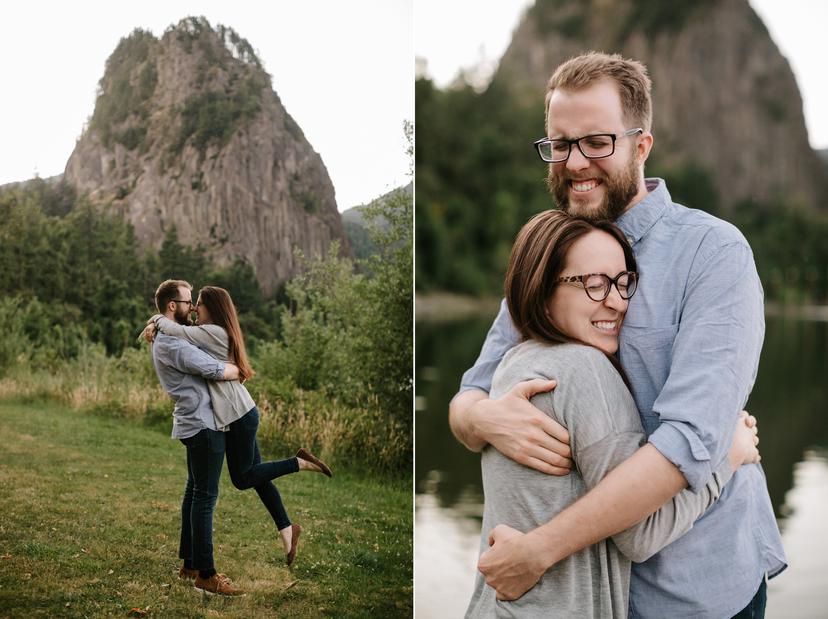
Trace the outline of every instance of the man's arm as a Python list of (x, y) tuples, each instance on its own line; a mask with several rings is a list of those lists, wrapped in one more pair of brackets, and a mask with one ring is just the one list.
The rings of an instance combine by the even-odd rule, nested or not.
[(528, 400), (534, 395), (554, 388), (555, 382), (538, 380), (522, 382), (501, 398), (490, 401), (488, 394), (496, 367), (507, 351), (520, 341), (511, 320), (507, 306), (504, 300), (499, 312), (489, 332), (477, 361), (463, 376), (461, 390), (452, 400), (449, 406), (449, 424), (455, 437), (471, 451), (480, 451), (488, 444), (516, 462), (549, 474), (566, 475), (572, 467), (568, 433), (565, 428), (534, 407)]
[[(167, 337), (163, 345), (165, 350), (164, 359), (169, 365), (181, 372), (201, 376), (208, 380), (236, 380), (240, 377), (238, 367), (232, 364), (219, 361), (183, 339)], [(160, 342), (156, 341), (153, 345), (158, 346)]]
[(650, 442), (611, 472), (592, 490), (549, 522), (524, 536), (514, 536), (484, 555), (480, 567), (489, 583), (509, 599), (514, 599), (531, 587), (545, 570), (574, 552), (623, 530), (642, 520), (689, 484), (695, 491), (704, 486), (713, 472), (712, 462), (721, 462), (731, 442), (736, 419), (746, 400), (755, 376), (764, 329), (761, 288), (749, 248), (744, 243), (725, 246), (702, 261), (691, 278), (667, 381), (653, 408), (661, 415), (662, 425), (650, 436)]
[(476, 389), (463, 392), (457, 395), (450, 404), (449, 423), (456, 438), (472, 451), (479, 451), (489, 444), (510, 459), (544, 473), (563, 476), (570, 472), (572, 465), (568, 431), (564, 427), (531, 404), (530, 398), (537, 394), (553, 389), (557, 383), (553, 380), (535, 379), (519, 383), (505, 395), (497, 399), (490, 399), (487, 393)]
[(530, 589), (551, 566), (579, 550), (626, 529), (647, 517), (686, 486), (686, 480), (678, 469), (649, 443), (612, 471), (591, 491), (543, 525), (524, 535), (509, 529), (499, 537), (497, 530), (493, 531), (492, 548), (481, 556), (477, 567), (485, 576), (487, 584), (497, 590), (498, 599), (515, 600)]

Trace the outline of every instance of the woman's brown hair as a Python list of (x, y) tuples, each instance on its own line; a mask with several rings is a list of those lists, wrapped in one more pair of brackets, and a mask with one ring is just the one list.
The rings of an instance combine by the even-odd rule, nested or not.
[(229, 360), (239, 367), (240, 380), (246, 380), (252, 377), (255, 373), (250, 364), (247, 355), (243, 337), (239, 323), (235, 306), (229, 294), (225, 289), (214, 286), (204, 286), (199, 293), (199, 301), (204, 304), (213, 323), (225, 329), (228, 337)]
[(623, 233), (613, 224), (606, 221), (592, 222), (585, 219), (571, 216), (559, 210), (547, 210), (533, 217), (519, 232), (512, 248), (504, 286), (505, 296), (513, 322), (523, 340), (532, 339), (552, 343), (564, 343), (575, 341), (559, 330), (548, 312), (549, 302), (565, 266), (567, 253), (575, 241), (592, 231), (599, 230), (606, 232), (618, 241), (624, 251), (627, 271), (637, 271), (636, 263), (632, 250)]

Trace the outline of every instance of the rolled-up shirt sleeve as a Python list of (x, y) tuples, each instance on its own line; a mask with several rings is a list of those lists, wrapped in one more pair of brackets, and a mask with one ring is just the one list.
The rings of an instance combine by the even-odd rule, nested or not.
[(165, 352), (169, 365), (187, 374), (199, 375), (208, 380), (223, 380), (225, 364), (219, 361), (185, 340), (177, 338), (168, 338)]
[(652, 408), (660, 416), (660, 426), (649, 436), (649, 442), (680, 469), (693, 492), (701, 490), (729, 450), (737, 416), (745, 405), (756, 377), (764, 333), (763, 293), (749, 246), (744, 241), (729, 243), (715, 250), (706, 258), (700, 256), (688, 280), (679, 328), (674, 344), (668, 378)]
[(513, 324), (505, 299), (501, 303), (500, 309), (488, 333), (480, 353), (473, 366), (464, 373), (458, 393), (474, 389), (482, 390), (488, 393), (491, 389), (492, 380), (495, 370), (505, 354), (512, 348), (519, 343), (519, 335)]

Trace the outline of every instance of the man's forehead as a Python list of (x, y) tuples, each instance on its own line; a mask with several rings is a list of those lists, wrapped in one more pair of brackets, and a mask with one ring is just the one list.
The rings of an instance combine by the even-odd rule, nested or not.
[(179, 292), (180, 300), (186, 301), (191, 299), (191, 290), (185, 286), (179, 286)]
[(550, 137), (578, 137), (592, 133), (618, 132), (623, 127), (623, 114), (620, 97), (616, 86), (611, 81), (602, 81), (578, 90), (556, 89), (550, 97), (547, 112), (547, 129)]

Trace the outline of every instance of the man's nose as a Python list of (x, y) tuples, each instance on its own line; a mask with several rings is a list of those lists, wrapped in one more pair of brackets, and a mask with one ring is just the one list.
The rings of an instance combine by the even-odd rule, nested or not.
[(585, 157), (581, 152), (577, 144), (572, 144), (571, 147), (569, 157), (566, 162), (567, 169), (571, 171), (577, 171), (585, 169), (590, 166), (590, 160)]

